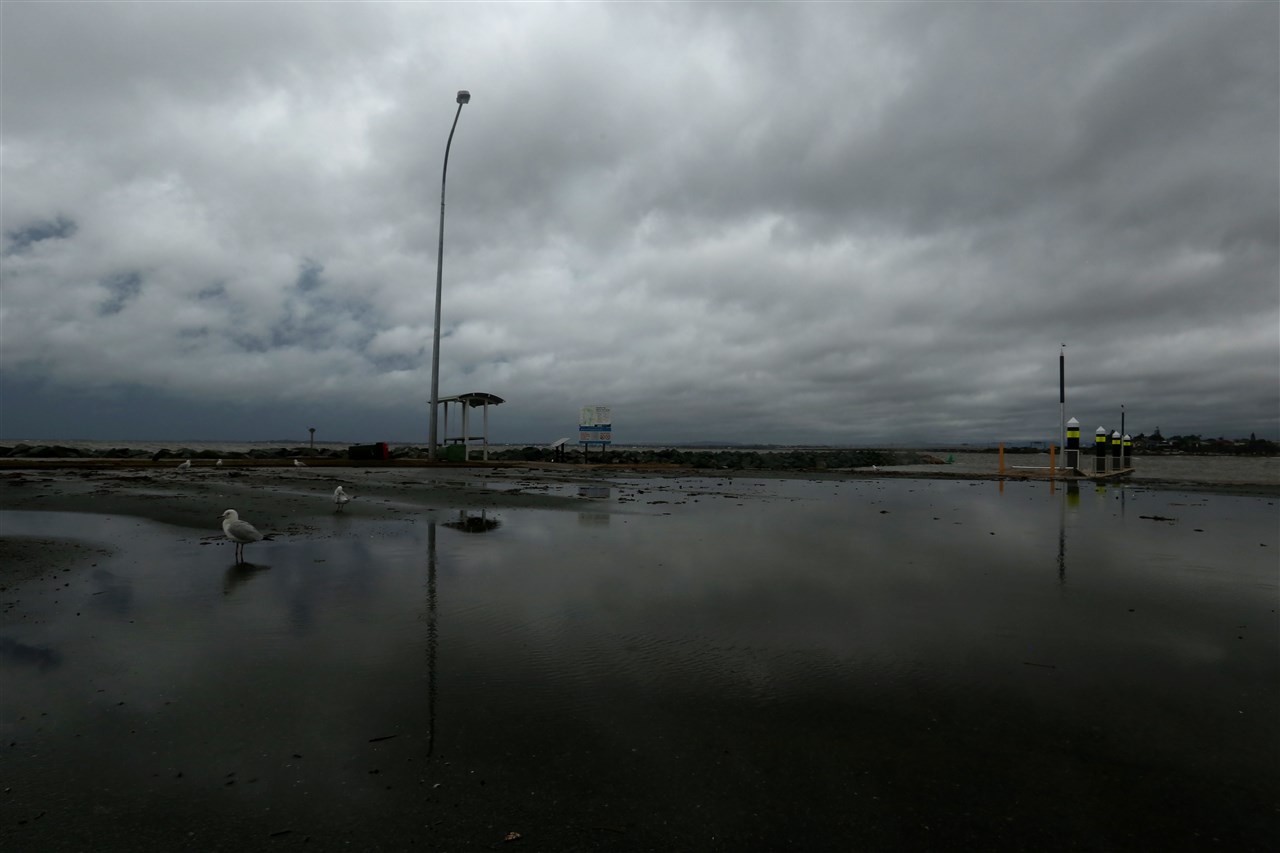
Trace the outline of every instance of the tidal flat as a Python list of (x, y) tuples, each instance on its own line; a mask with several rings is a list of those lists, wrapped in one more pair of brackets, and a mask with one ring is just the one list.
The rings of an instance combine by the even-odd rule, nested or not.
[[(947, 480), (538, 474), (515, 470), (427, 473), (323, 471), (18, 473), (0, 480), (0, 528), (7, 557), (0, 579), (0, 716), (4, 773), (0, 844), (6, 850), (1050, 850), (1269, 850), (1280, 833), (1280, 645), (1275, 497), (1109, 485)], [(229, 506), (275, 539), (251, 544), (238, 565), (216, 519)], [(358, 497), (339, 514), (327, 498), (337, 482)]]

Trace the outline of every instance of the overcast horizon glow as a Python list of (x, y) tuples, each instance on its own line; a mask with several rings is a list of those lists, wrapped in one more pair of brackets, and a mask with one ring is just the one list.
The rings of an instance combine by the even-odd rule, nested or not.
[(1067, 344), (1067, 418), (1118, 429), (1122, 404), (1129, 433), (1280, 437), (1280, 4), (1243, 2), (1156, 4), (186, 4), (9, 2), (0, 7), (0, 438), (261, 441), (316, 430), (326, 440), (426, 440), (442, 156), (459, 89), (469, 89), (449, 158), (439, 393), (486, 391), (508, 400), (490, 414), (492, 442), (538, 443), (573, 434), (582, 405), (611, 405), (617, 443), (934, 444), (1059, 439), (1058, 353)]

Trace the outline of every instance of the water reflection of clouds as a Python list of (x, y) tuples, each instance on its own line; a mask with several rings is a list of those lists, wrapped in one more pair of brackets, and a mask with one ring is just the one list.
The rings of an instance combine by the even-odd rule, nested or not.
[[(521, 571), (509, 573), (509, 555), (489, 554), (488, 570), (504, 575), (507, 594), (490, 605), (489, 612), (520, 602), (516, 610), (497, 617), (523, 632), (558, 632), (555, 611), (580, 622), (584, 616), (640, 631), (658, 623), (678, 632), (694, 625), (719, 636), (797, 648), (827, 647), (848, 655), (862, 652), (867, 642), (883, 646), (891, 635), (914, 639), (948, 634), (946, 613), (935, 613), (938, 603), (956, 599), (951, 585), (938, 583), (956, 575), (928, 559), (904, 559), (905, 526), (878, 515), (852, 520), (852, 507), (807, 508), (802, 512), (779, 512), (775, 507), (723, 518), (713, 527), (705, 519), (631, 518), (626, 526), (614, 526), (607, 546), (570, 535), (559, 516), (548, 514), (509, 532), (520, 543)], [(910, 597), (928, 611), (917, 623), (885, 609), (886, 599)], [(542, 613), (542, 619), (529, 619), (530, 612)], [(953, 537), (943, 547), (955, 548)]]
[(39, 646), (22, 643), (8, 637), (0, 637), (0, 659), (7, 663), (27, 667), (32, 667), (42, 672), (56, 668), (62, 663), (62, 654), (50, 646)]
[[(324, 540), (278, 540), (262, 547), (263, 561), (227, 568), (225, 549), (201, 545), (185, 529), (131, 519), (43, 513), (26, 520), (41, 536), (63, 536), (89, 527), (101, 541), (118, 544), (116, 552), (60, 597), (75, 602), (76, 620), (55, 620), (54, 601), (24, 602), (31, 614), (31, 635), (14, 635), (13, 656), (32, 661), (61, 662), (54, 649), (73, 650), (74, 670), (81, 678), (111, 685), (113, 692), (154, 694), (154, 684), (165, 684), (164, 691), (203, 690), (201, 683), (224, 683), (229, 696), (241, 689), (246, 674), (237, 670), (248, 663), (253, 671), (273, 671), (320, 636), (329, 645), (354, 649), (365, 662), (401, 658), (404, 650), (369, 630), (372, 624), (392, 636), (412, 628), (419, 612), (425, 557), (422, 528), (404, 524), (358, 525), (358, 533)], [(43, 658), (28, 651), (50, 649)]]
[[(439, 661), (454, 699), (478, 678), (529, 689), (526, 699), (550, 703), (561, 688), (581, 698), (601, 679), (628, 691), (653, 686), (697, 692), (711, 684), (757, 696), (796, 695), (809, 687), (929, 679), (950, 684), (1021, 678), (1024, 660), (1078, 670), (1155, 663), (1154, 682), (1176, 665), (1212, 666), (1232, 660), (1233, 647), (1215, 620), (1240, 603), (1242, 583), (1276, 585), (1256, 540), (1275, 512), (1248, 501), (1215, 500), (1194, 508), (1206, 533), (1143, 522), (1087, 491), (1073, 507), (1070, 492), (1050, 496), (1039, 484), (1010, 484), (1002, 496), (990, 484), (914, 483), (866, 485), (785, 483), (773, 499), (702, 502), (695, 513), (618, 515), (607, 529), (584, 525), (579, 511), (510, 509), (495, 536), (470, 536), (443, 527), (456, 512), (432, 513), (442, 528), (433, 541), (427, 524), (345, 522), (332, 538), (277, 540), (244, 573), (228, 573), (225, 550), (200, 546), (166, 526), (128, 524), (109, 531), (122, 553), (86, 577), (83, 593), (117, 591), (83, 619), (12, 639), (32, 648), (65, 651), (59, 671), (107, 679), (115, 692), (177, 692), (220, 708), (242, 697), (253, 706), (285, 704), (343, 672), (342, 700), (363, 709), (374, 694), (414, 706), (413, 684)], [(1061, 581), (1064, 530), (1071, 572), (1065, 593)], [(1229, 542), (1244, 537), (1252, 552)]]
[[(768, 648), (769, 655), (747, 655), (756, 667), (788, 651), (825, 655), (870, 672), (918, 670), (921, 660), (943, 670), (1080, 644), (1101, 658), (1107, 653), (1088, 638), (1125, 629), (1090, 624), (1092, 611), (1136, 582), (1132, 562), (1154, 546), (1146, 531), (1112, 530), (1126, 519), (1112, 503), (1082, 508), (1070, 492), (1050, 494), (1043, 484), (1014, 484), (1001, 496), (988, 484), (939, 483), (846, 490), (837, 501), (766, 500), (758, 507), (724, 507), (708, 519), (704, 511), (668, 517), (633, 517), (611, 529), (607, 542), (576, 536), (556, 514), (520, 514), (507, 539), (519, 552), (519, 572), (513, 572), (510, 552), (488, 552), (484, 568), (503, 577), (504, 595), (477, 605), (466, 614), (507, 626), (504, 642), (513, 634), (532, 647), (554, 646), (566, 632), (594, 624), (599, 630), (715, 638), (725, 648)], [(1082, 563), (1076, 597), (1064, 599), (1060, 591), (1066, 578), (1066, 502), (1091, 516), (1082, 524), (1072, 515), (1072, 561)], [(1190, 655), (1201, 643), (1176, 643)]]
[(120, 617), (126, 616), (132, 611), (134, 600), (134, 593), (132, 582), (113, 571), (102, 568), (95, 568), (90, 574), (92, 591), (89, 595), (88, 606), (96, 610), (110, 613)]
[(405, 601), (402, 597), (413, 584), (412, 573), (417, 553), (411, 536), (370, 535), (366, 534), (316, 541), (295, 541), (273, 553), (274, 567), (267, 573), (264, 565), (245, 573), (239, 583), (252, 578), (255, 582), (236, 592), (236, 622), (303, 637), (318, 629), (336, 633), (346, 629), (349, 620), (364, 612), (371, 621), (394, 600)]

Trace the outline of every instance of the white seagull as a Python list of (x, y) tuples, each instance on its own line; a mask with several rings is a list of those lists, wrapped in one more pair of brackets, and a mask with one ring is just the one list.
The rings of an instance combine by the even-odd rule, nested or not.
[(191, 461), (192, 460), (188, 459), (178, 465), (177, 468), (180, 470), (185, 470), (191, 468)]
[(218, 459), (215, 464), (216, 467), (222, 467), (223, 465), (223, 461), (222, 459)]
[(293, 461), (294, 466), (299, 468), (304, 467), (308, 467), (303, 462), (295, 458)]
[(267, 538), (252, 525), (245, 521), (239, 519), (238, 513), (233, 509), (228, 509), (221, 515), (222, 528), (226, 537), (236, 543), (235, 558), (238, 562), (243, 562), (243, 549), (245, 544), (260, 541)]
[(352, 498), (346, 494), (342, 486), (338, 486), (334, 491), (332, 498), (339, 512), (343, 510), (345, 506)]

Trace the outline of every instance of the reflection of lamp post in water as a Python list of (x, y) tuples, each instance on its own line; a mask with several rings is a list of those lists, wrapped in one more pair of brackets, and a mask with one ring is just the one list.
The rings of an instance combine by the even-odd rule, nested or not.
[(1078, 508), (1080, 496), (1079, 483), (1074, 480), (1069, 480), (1066, 487), (1066, 494), (1061, 506), (1057, 561), (1060, 586), (1065, 584), (1065, 527), (1066, 511), (1069, 506), (1073, 511)]
[(438, 254), (432, 365), (428, 460), (435, 461), (437, 456), (439, 389), (439, 358), (441, 327), (441, 307), (445, 196), (445, 185), (450, 147), (462, 106), (470, 102), (470, 93), (465, 90), (459, 90), (456, 97), (458, 107), (447, 142), (442, 173), (441, 208), (439, 231)]
[[(426, 604), (427, 634), (426, 632), (428, 726), (427, 757), (433, 757), (436, 730), (437, 670), (437, 657), (439, 636), (437, 610), (437, 522), (433, 519), (428, 522)], [(501, 525), (500, 520), (488, 518), (482, 509), (479, 516), (474, 516), (465, 510), (459, 510), (459, 521), (443, 523), (446, 527), (469, 533), (479, 533), (491, 531)]]
[(427, 753), (428, 759), (433, 755), (436, 726), (436, 663), (438, 640), (437, 609), (437, 591), (436, 522), (431, 520), (428, 527), (427, 622), (428, 713), (428, 734)]
[[(1058, 551), (1057, 558), (1058, 574), (1060, 585), (1065, 584), (1065, 528), (1066, 506), (1067, 501), (1065, 496), (1061, 503), (1060, 516), (1060, 526), (1058, 542)], [(1069, 482), (1068, 491), (1075, 484)]]

